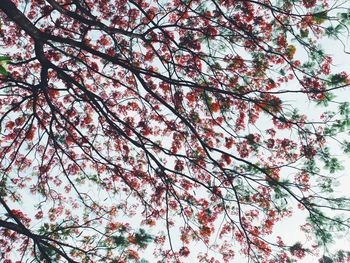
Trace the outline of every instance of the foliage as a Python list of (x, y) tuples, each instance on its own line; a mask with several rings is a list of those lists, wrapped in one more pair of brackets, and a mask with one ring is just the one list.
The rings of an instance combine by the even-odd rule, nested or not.
[[(343, 1), (307, 0), (263, 1), (215, 0), (0, 0), (0, 53), (0, 171), (0, 262), (148, 262), (152, 256), (154, 262), (232, 262), (243, 256), (250, 262), (291, 262), (300, 260), (308, 254), (318, 258), (320, 262), (350, 262), (349, 251), (332, 251), (330, 244), (349, 229), (350, 198), (338, 195), (336, 181), (344, 166), (334, 153), (341, 149), (348, 154), (350, 150), (350, 141), (341, 134), (349, 131), (349, 104), (336, 97), (337, 91), (349, 86), (350, 78), (346, 72), (333, 67), (332, 58), (321, 45), (326, 38), (341, 46), (350, 22), (349, 2)], [(306, 215), (300, 226), (309, 241), (288, 242), (275, 228), (290, 216)], [(307, 103), (312, 110), (304, 109)]]

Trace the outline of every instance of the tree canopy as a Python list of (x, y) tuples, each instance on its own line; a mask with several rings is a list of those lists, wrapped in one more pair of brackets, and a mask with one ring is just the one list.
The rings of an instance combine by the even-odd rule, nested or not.
[[(337, 90), (348, 88), (350, 78), (344, 70), (333, 65), (333, 58), (323, 48), (326, 39), (347, 50), (342, 38), (347, 35), (350, 22), (350, 4), (346, 1), (322, 0), (112, 0), (0, 0), (0, 258), (1, 262), (148, 262), (185, 262), (191, 258), (197, 262), (234, 262), (243, 256), (248, 262), (290, 262), (302, 260), (308, 253), (321, 262), (350, 262), (350, 251), (332, 251), (330, 244), (350, 228), (349, 214), (350, 198), (336, 192), (336, 182), (343, 166), (336, 156), (350, 152), (350, 144), (344, 135), (350, 125), (350, 103), (336, 97)], [(309, 240), (290, 243), (275, 227), (294, 215), (304, 215), (305, 221), (300, 221), (300, 228)]]

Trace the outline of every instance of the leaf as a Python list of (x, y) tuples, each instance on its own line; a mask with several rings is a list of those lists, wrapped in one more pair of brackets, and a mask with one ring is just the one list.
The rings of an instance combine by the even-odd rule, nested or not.
[(128, 241), (126, 237), (119, 235), (115, 236), (112, 236), (112, 240), (113, 238), (114, 243), (116, 246), (125, 247), (127, 246), (129, 242)]
[(309, 36), (309, 30), (307, 29), (303, 30), (305, 29), (300, 29), (300, 36), (303, 38), (305, 38)]
[(5, 66), (0, 65), (0, 75), (3, 75), (8, 76), (8, 72), (7, 71), (4, 67)]
[(321, 24), (325, 22), (328, 18), (328, 16), (327, 11), (320, 11), (322, 12), (314, 13), (313, 15), (313, 19), (317, 24)]
[(10, 61), (10, 57), (6, 56), (0, 56), (0, 61), (6, 61), (6, 62)]
[(350, 154), (350, 142), (348, 141), (343, 141), (342, 148), (343, 148), (343, 152), (347, 154)]
[(329, 77), (330, 83), (331, 81), (330, 86), (338, 86), (342, 84), (345, 84), (347, 80), (347, 76), (343, 74), (339, 73), (340, 74), (334, 74)]
[(328, 37), (335, 39), (338, 39), (344, 28), (344, 26), (340, 24), (338, 25), (334, 27), (335, 26), (330, 26), (326, 28), (325, 33)]
[(146, 233), (144, 229), (139, 229), (139, 230), (134, 236), (136, 244), (137, 244), (141, 247), (139, 248), (146, 248), (149, 242), (151, 242), (153, 239), (154, 238), (150, 235)]
[(323, 256), (323, 257), (319, 259), (319, 263), (333, 263), (334, 262), (331, 258), (327, 256)]

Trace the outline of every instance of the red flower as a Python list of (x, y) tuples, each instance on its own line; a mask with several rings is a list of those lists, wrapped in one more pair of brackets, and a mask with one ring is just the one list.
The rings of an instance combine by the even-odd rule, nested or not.
[(190, 254), (190, 250), (186, 247), (183, 247), (179, 250), (179, 254), (182, 256), (186, 257)]
[(214, 103), (212, 103), (210, 107), (213, 112), (217, 112), (220, 111), (220, 104), (216, 102)]
[(302, 0), (303, 4), (306, 8), (311, 8), (315, 6), (317, 1), (318, 0)]

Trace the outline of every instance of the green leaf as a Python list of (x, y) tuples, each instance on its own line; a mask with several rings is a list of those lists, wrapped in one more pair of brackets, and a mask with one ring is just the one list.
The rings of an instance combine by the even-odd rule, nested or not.
[(329, 168), (328, 169), (330, 173), (335, 173), (335, 172), (343, 169), (343, 166), (342, 166), (337, 158), (334, 157), (332, 158), (328, 161), (326, 163), (325, 168)]
[(347, 154), (349, 154), (350, 152), (350, 142), (348, 141), (344, 141), (342, 145), (343, 152)]
[(321, 24), (327, 20), (328, 18), (327, 11), (323, 11), (321, 12), (320, 12), (313, 14), (313, 19), (317, 24)]
[(122, 247), (126, 247), (128, 245), (128, 241), (126, 237), (119, 235), (115, 236), (112, 236), (112, 238), (116, 246)]
[(3, 75), (8, 76), (8, 72), (7, 71), (2, 64), (1, 66), (0, 64), (0, 75)]
[(319, 262), (326, 263), (333, 263), (334, 262), (330, 257), (324, 256), (320, 259), (319, 258)]
[(343, 25), (340, 24), (335, 27), (334, 26), (330, 26), (326, 28), (325, 32), (328, 37), (331, 37), (337, 39), (337, 38), (341, 32), (344, 28)]
[(350, 113), (350, 109), (349, 105), (350, 106), (349, 102), (343, 102), (345, 103), (341, 103), (339, 107), (340, 114), (344, 116), (348, 116)]
[(306, 30), (300, 29), (300, 35), (303, 39), (304, 38), (308, 37), (309, 33), (309, 31), (307, 28)]
[(146, 248), (149, 242), (153, 241), (153, 237), (145, 232), (145, 230), (141, 229), (139, 229), (139, 230), (134, 236), (136, 243), (137, 244), (141, 247), (139, 248)]
[(333, 86), (337, 86), (341, 84), (345, 84), (346, 82), (346, 76), (342, 74), (335, 74), (331, 75), (329, 79), (331, 83), (328, 85)]
[(6, 61), (6, 62), (10, 61), (10, 57), (6, 56), (0, 56), (0, 61)]
[(318, 107), (319, 106), (322, 106), (327, 107), (329, 105), (329, 101), (330, 102), (336, 98), (336, 97), (333, 93), (327, 92), (324, 93), (324, 98), (321, 100), (317, 102)]
[(340, 17), (342, 23), (346, 25), (350, 25), (350, 12), (346, 13), (341, 13), (337, 16)]

